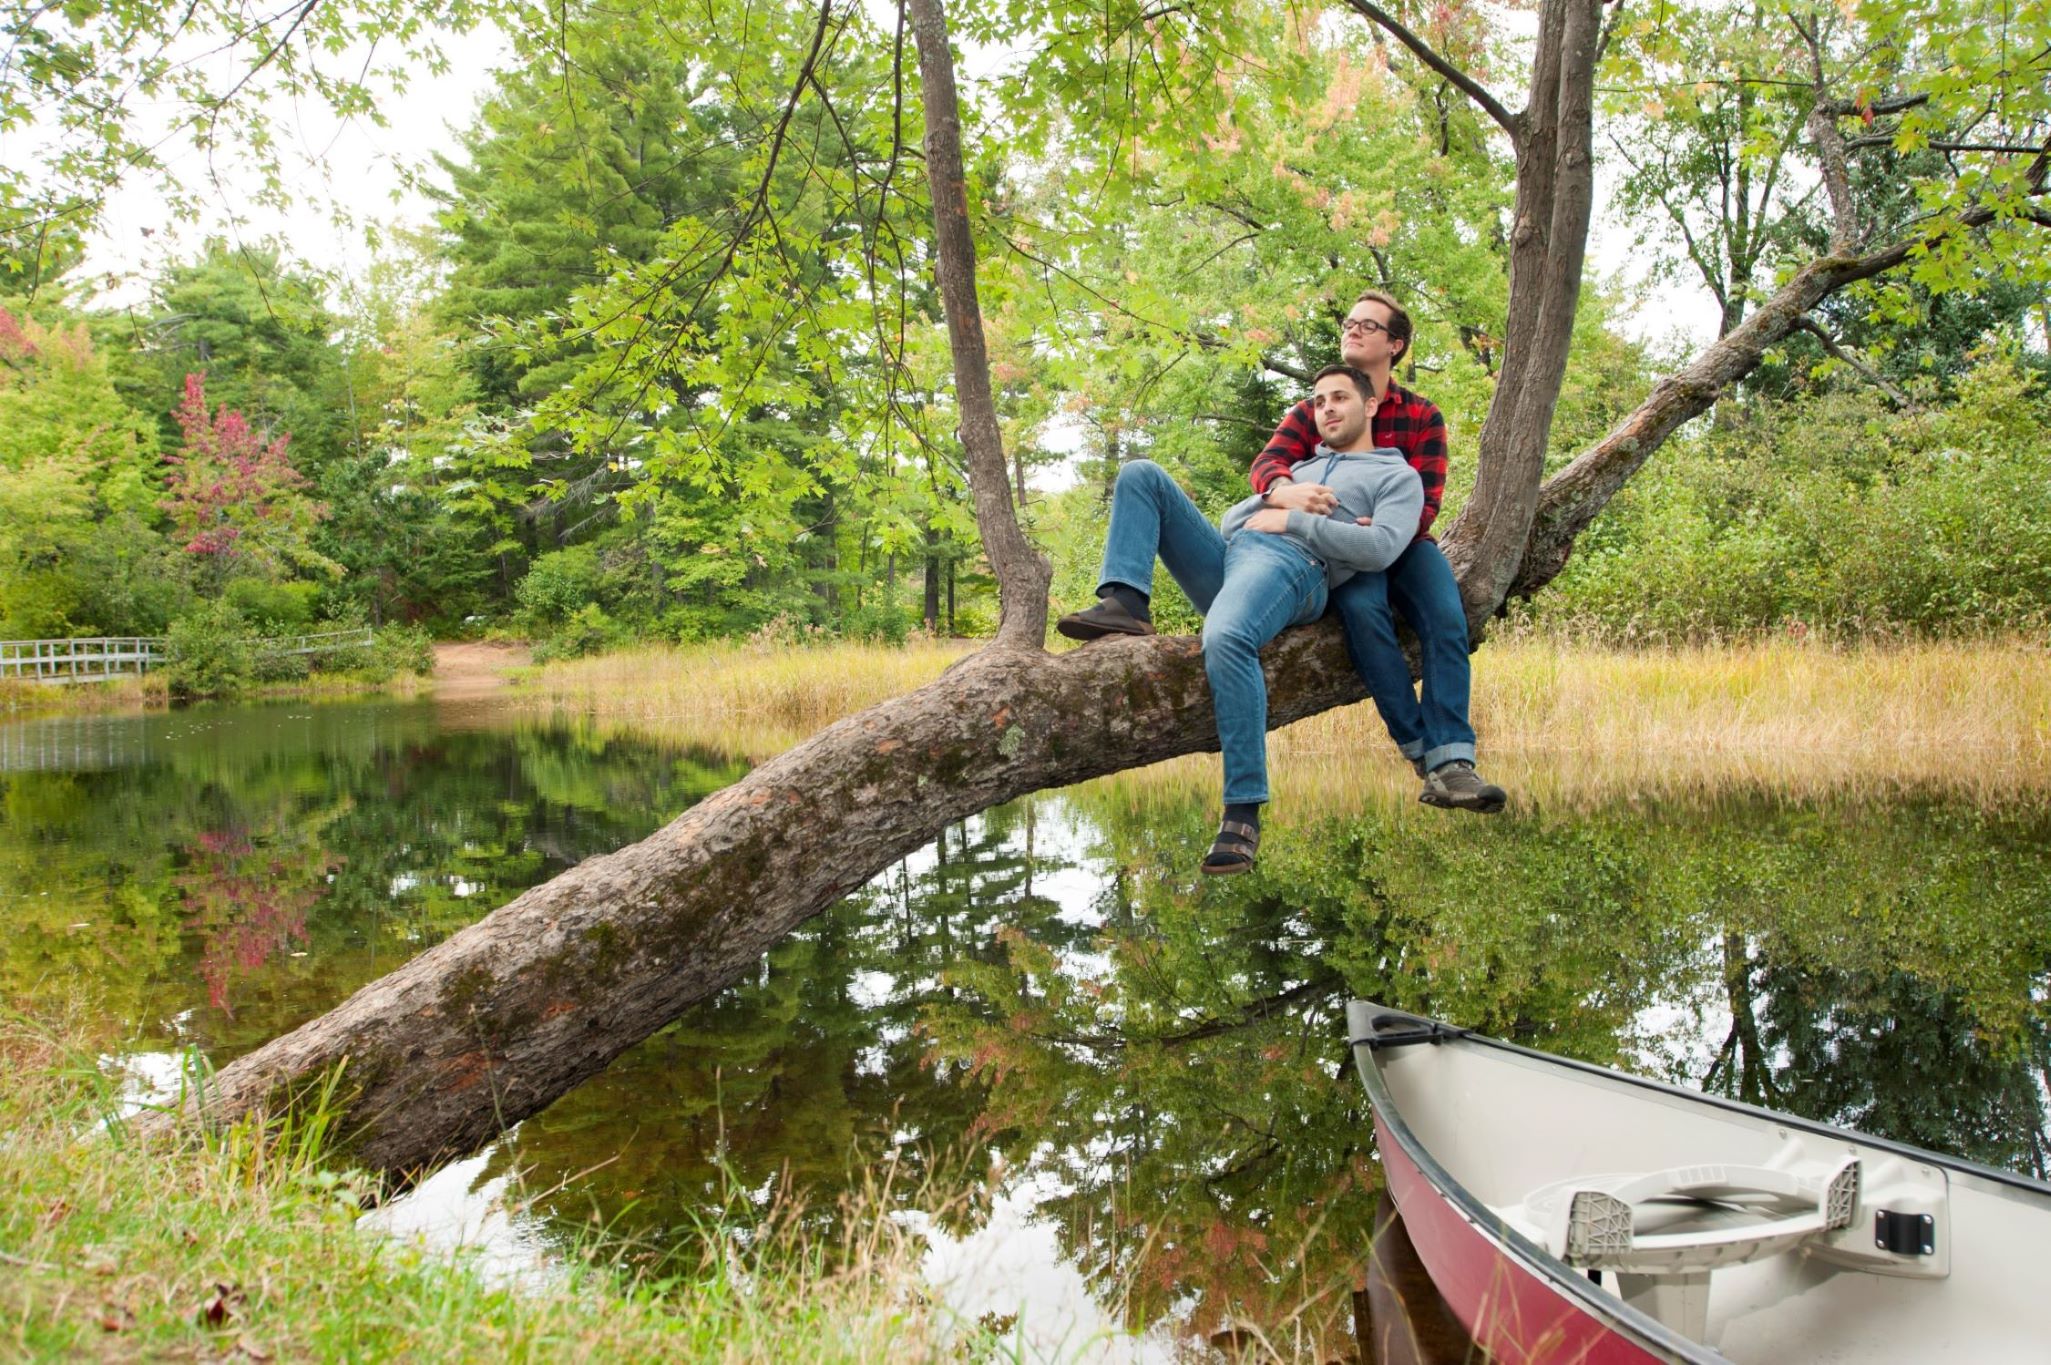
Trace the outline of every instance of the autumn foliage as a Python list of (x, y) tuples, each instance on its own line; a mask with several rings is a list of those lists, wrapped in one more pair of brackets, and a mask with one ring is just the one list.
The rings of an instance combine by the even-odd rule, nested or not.
[(186, 552), (213, 566), (217, 582), (246, 571), (277, 578), (295, 567), (317, 567), (322, 561), (307, 543), (307, 534), (327, 509), (305, 495), (308, 482), (294, 467), (289, 452), (290, 435), (259, 430), (240, 412), (224, 406), (209, 412), (203, 373), (187, 374), (177, 421), (184, 437), (180, 451), (166, 456), (168, 496), (162, 505), (172, 520), (175, 537)]

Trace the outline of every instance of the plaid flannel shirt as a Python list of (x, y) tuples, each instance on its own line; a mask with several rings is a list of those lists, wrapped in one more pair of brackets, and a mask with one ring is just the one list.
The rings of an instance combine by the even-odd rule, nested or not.
[[(1425, 500), (1417, 538), (1432, 539), (1429, 532), (1440, 508), (1448, 465), (1445, 424), (1440, 410), (1427, 399), (1401, 388), (1392, 379), (1370, 423), (1374, 445), (1399, 450), (1420, 476)], [(1278, 478), (1288, 476), (1296, 463), (1312, 456), (1320, 440), (1312, 402), (1306, 399), (1290, 409), (1250, 469), (1250, 481), (1256, 493), (1266, 494)]]

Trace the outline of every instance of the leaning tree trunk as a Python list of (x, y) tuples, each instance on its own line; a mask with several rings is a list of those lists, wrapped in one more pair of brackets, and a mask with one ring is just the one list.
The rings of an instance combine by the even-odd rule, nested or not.
[[(1057, 657), (992, 648), (963, 662), (935, 683), (840, 722), (697, 805), (642, 843), (586, 862), (508, 903), (307, 1024), (222, 1069), (205, 1090), (213, 1118), (279, 1109), (340, 1067), (341, 1151), (374, 1170), (403, 1175), (471, 1150), (599, 1072), (618, 1054), (748, 973), (776, 941), (933, 838), (945, 825), (1021, 794), (1217, 746), (1201, 652), (1194, 638), (1114, 640)], [(1271, 722), (1284, 723), (1362, 695), (1334, 626), (1294, 631), (1270, 650)]]

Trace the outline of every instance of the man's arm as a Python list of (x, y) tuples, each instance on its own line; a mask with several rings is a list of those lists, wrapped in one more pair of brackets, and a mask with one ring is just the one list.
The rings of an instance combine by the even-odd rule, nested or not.
[(1310, 545), (1316, 553), (1329, 561), (1360, 572), (1376, 572), (1387, 568), (1410, 546), (1416, 537), (1425, 500), (1420, 479), (1413, 477), (1391, 478), (1389, 486), (1375, 501), (1372, 525), (1361, 525), (1344, 518), (1315, 516), (1298, 511), (1288, 512), (1286, 529)]
[(1287, 412), (1266, 446), (1250, 467), (1249, 476), (1253, 491), (1266, 495), (1278, 481), (1290, 479), (1293, 465), (1314, 454), (1318, 441), (1312, 403), (1304, 399)]

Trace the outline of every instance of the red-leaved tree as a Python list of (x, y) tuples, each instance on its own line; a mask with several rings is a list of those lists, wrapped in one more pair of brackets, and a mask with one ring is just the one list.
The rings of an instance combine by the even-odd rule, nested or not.
[(169, 495), (163, 505), (186, 552), (200, 558), (208, 584), (215, 589), (232, 577), (248, 574), (279, 580), (295, 570), (339, 572), (335, 565), (311, 547), (311, 531), (328, 509), (307, 495), (308, 481), (293, 465), (288, 450), (290, 436), (257, 430), (242, 413), (224, 405), (210, 413), (202, 373), (188, 374), (177, 419), (184, 437), (180, 451), (166, 456)]

